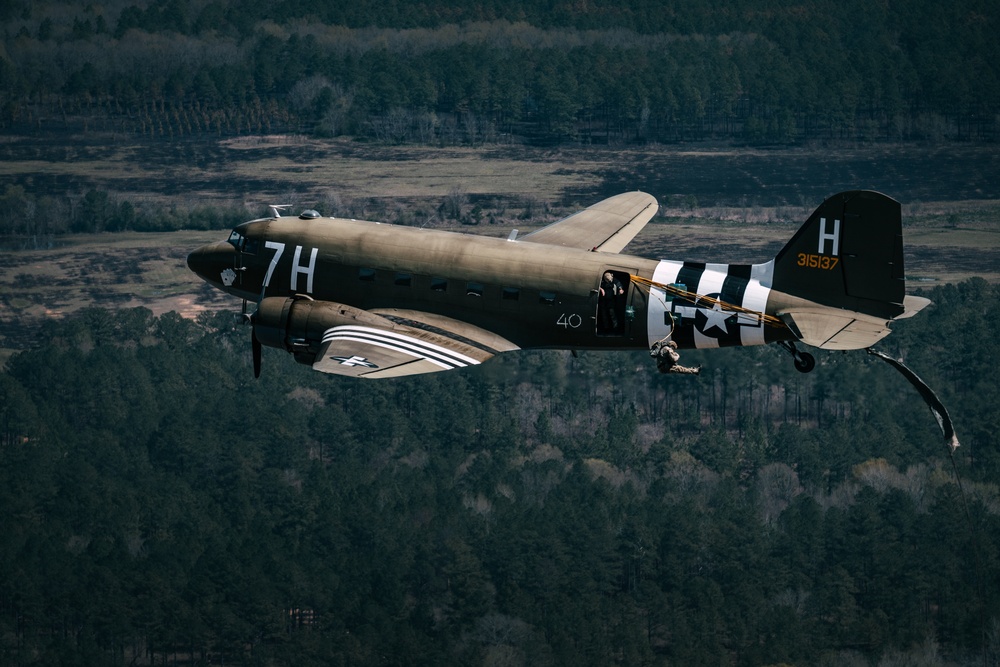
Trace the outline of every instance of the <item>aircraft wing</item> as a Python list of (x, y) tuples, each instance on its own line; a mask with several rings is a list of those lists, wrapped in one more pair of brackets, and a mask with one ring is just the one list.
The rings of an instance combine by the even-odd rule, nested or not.
[(604, 200), (579, 212), (525, 236), (519, 240), (582, 249), (618, 253), (637, 235), (658, 210), (657, 200), (649, 194), (637, 191), (624, 193)]
[(512, 343), (486, 330), (449, 318), (416, 311), (385, 309), (371, 311), (366, 321), (348, 322), (331, 327), (324, 332), (322, 344), (313, 364), (315, 370), (332, 374), (370, 378), (387, 378), (426, 373), (478, 365), (500, 352), (517, 349)]

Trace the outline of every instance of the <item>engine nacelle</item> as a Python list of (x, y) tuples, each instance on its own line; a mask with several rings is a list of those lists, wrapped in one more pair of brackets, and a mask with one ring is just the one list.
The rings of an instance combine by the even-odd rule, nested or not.
[(309, 365), (313, 364), (321, 346), (324, 333), (333, 326), (355, 322), (359, 319), (366, 319), (372, 316), (356, 308), (333, 302), (317, 301), (305, 296), (290, 297), (268, 297), (261, 300), (252, 319), (255, 335), (261, 344), (285, 350), (293, 354), (297, 362)]

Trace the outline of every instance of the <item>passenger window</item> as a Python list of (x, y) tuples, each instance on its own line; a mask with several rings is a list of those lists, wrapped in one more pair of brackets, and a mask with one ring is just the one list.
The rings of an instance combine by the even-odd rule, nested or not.
[(448, 283), (446, 279), (442, 278), (431, 278), (431, 287), (432, 291), (437, 292), (446, 292)]
[(467, 285), (467, 295), (470, 296), (483, 297), (484, 288), (483, 284), (474, 282), (468, 282)]
[(539, 294), (539, 302), (545, 305), (554, 305), (556, 301), (556, 297), (555, 293), (542, 291)]
[(513, 301), (519, 300), (519, 288), (504, 287), (502, 291), (502, 300)]
[(366, 268), (360, 268), (358, 271), (358, 277), (360, 281), (365, 282), (375, 282), (376, 273), (374, 269)]
[(396, 273), (394, 280), (394, 284), (397, 286), (401, 286), (410, 287), (412, 280), (411, 274), (407, 273)]

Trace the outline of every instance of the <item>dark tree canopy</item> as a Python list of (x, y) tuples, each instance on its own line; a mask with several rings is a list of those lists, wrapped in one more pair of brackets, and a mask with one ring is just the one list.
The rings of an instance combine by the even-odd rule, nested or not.
[(270, 349), (261, 380), (252, 379), (246, 332), (226, 312), (189, 322), (172, 313), (155, 318), (148, 310), (91, 310), (44, 327), (37, 348), (13, 357), (0, 377), (0, 653), (9, 664), (595, 664), (841, 664), (885, 660), (911, 664), (936, 659), (975, 664), (997, 648), (987, 629), (1000, 618), (997, 407), (1000, 403), (989, 360), (998, 357), (992, 330), (1000, 297), (996, 287), (974, 280), (929, 291), (934, 306), (900, 325), (883, 347), (919, 371), (952, 410), (962, 443), (957, 460), (970, 505), (967, 519), (932, 415), (902, 378), (864, 354), (821, 353), (817, 370), (803, 377), (775, 350), (755, 348), (719, 350), (698, 359), (709, 371), (699, 378), (659, 377), (644, 354), (514, 353), (473, 370), (379, 383), (320, 376)]
[(240, 2), (216, 0), (208, 3), (162, 2), (78, 6), (56, 2), (7, 2), (0, 54), (0, 127), (20, 131), (60, 127), (167, 137), (300, 131), (326, 136), (345, 134), (389, 142), (493, 143), (499, 141), (622, 143), (718, 139), (755, 144), (922, 139), (995, 140), (1000, 99), (1000, 9), (980, 0), (908, 3), (905, 7), (867, 1), (791, 3), (592, 1), (584, 3), (492, 2)]

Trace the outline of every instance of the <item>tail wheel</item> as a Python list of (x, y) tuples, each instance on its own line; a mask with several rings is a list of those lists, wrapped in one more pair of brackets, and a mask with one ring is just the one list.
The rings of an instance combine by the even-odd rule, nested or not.
[(799, 350), (792, 341), (778, 341), (777, 344), (791, 354), (794, 360), (794, 365), (797, 370), (803, 373), (807, 373), (813, 370), (816, 364), (815, 358), (810, 354)]
[(797, 370), (803, 373), (807, 373), (813, 370), (816, 364), (815, 359), (812, 354), (801, 352), (794, 358), (794, 365)]

